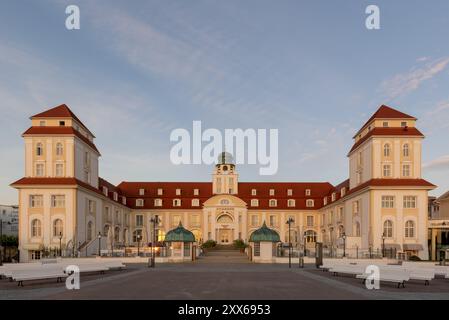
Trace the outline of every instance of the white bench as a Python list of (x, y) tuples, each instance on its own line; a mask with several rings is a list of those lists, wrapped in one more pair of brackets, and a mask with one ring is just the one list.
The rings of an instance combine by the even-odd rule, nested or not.
[[(410, 274), (405, 269), (399, 270), (394, 270), (382, 269), (384, 270), (380, 270), (379, 277), (379, 281), (384, 282), (398, 283), (398, 289), (402, 284), (402, 287), (405, 287), (405, 282), (410, 280)], [(363, 283), (367, 282), (368, 277), (372, 276), (372, 274), (362, 273), (364, 274), (356, 275), (356, 278), (361, 279), (362, 279)]]
[(13, 280), (18, 282), (18, 286), (23, 286), (23, 281), (37, 280), (52, 279), (56, 278), (57, 282), (61, 282), (63, 278), (67, 277), (68, 275), (64, 273), (60, 267), (56, 267), (52, 266), (51, 268), (40, 268), (24, 270), (14, 270), (11, 277)]
[(336, 266), (329, 269), (328, 271), (333, 273), (334, 276), (337, 276), (339, 274), (345, 274), (354, 275), (363, 274), (365, 270), (365, 268), (364, 266), (354, 265), (342, 265), (340, 266)]

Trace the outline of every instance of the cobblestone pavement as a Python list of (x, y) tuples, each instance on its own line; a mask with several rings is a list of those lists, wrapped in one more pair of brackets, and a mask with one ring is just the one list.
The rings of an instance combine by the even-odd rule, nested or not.
[(81, 290), (68, 291), (63, 284), (57, 284), (53, 282), (25, 283), (24, 289), (4, 279), (0, 281), (0, 299), (169, 299), (254, 299), (258, 300), (275, 299), (287, 300), (294, 299), (449, 299), (449, 279), (434, 279), (429, 287), (420, 282), (408, 282), (405, 288), (398, 289), (392, 284), (381, 284), (381, 290), (367, 290), (360, 281), (348, 276), (335, 277), (310, 265), (301, 270), (296, 266), (290, 269), (284, 264), (207, 264), (188, 263), (184, 264), (159, 264), (153, 269), (147, 268), (146, 265), (132, 264), (124, 271), (111, 271), (103, 275), (94, 274), (81, 276)]

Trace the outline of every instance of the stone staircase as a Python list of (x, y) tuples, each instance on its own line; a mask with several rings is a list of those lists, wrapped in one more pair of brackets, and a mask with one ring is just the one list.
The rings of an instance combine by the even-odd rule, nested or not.
[(240, 250), (235, 248), (231, 245), (217, 245), (216, 247), (207, 249), (206, 250), (205, 254), (200, 257), (197, 261), (197, 263), (212, 263), (223, 264), (244, 263), (250, 263), (248, 257), (245, 253), (241, 253)]

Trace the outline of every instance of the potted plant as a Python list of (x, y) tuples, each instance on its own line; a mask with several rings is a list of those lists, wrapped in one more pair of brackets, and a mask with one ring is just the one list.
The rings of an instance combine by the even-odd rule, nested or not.
[(217, 243), (215, 242), (217, 241), (212, 240), (209, 240), (205, 241), (201, 246), (201, 250), (202, 248), (205, 253), (207, 250), (207, 249), (215, 247)]
[(236, 239), (238, 240), (234, 240), (234, 247), (239, 249), (241, 253), (244, 253), (245, 252), (245, 248), (248, 247), (248, 243), (247, 245), (242, 239)]

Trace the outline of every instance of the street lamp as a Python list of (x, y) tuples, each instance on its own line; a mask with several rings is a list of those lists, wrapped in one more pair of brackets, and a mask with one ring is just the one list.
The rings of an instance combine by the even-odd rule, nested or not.
[(288, 233), (289, 251), (289, 268), (291, 268), (291, 253), (292, 249), (291, 236), (291, 224), (295, 222), (294, 221), (292, 217), (291, 217), (287, 220), (286, 224), (288, 224), (289, 230), (288, 228)]
[(346, 257), (346, 250), (345, 252), (346, 248), (346, 235), (344, 231), (342, 234), (343, 242), (344, 240), (343, 245), (343, 257)]
[(60, 252), (60, 257), (62, 257), (62, 232), (60, 232), (59, 235), (59, 240), (60, 244), (59, 248), (60, 246), (59, 250), (60, 248), (59, 254)]
[(155, 218), (151, 218), (150, 221), (153, 225), (153, 238), (151, 242), (151, 259), (150, 267), (155, 267), (155, 252), (157, 237), (156, 231), (156, 227), (159, 222), (158, 214), (153, 217)]
[(138, 247), (137, 250), (138, 248), (137, 255), (139, 258), (140, 254), (140, 241), (142, 236), (139, 234), (138, 233), (137, 238)]
[(304, 250), (304, 257), (306, 257), (306, 252), (307, 254), (306, 250), (307, 236), (305, 231), (304, 233), (304, 237), (303, 235), (304, 242), (303, 240)]
[(382, 256), (384, 259), (385, 255), (385, 238), (386, 240), (385, 231), (382, 235)]
[(98, 234), (98, 242), (99, 240), (98, 249), (98, 256), (101, 257), (101, 250), (100, 252), (101, 248), (101, 240), (102, 236), (100, 231)]

